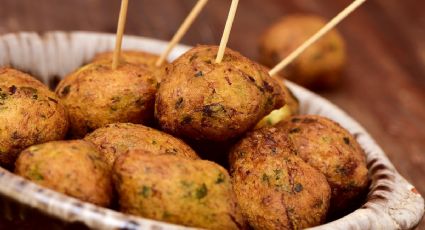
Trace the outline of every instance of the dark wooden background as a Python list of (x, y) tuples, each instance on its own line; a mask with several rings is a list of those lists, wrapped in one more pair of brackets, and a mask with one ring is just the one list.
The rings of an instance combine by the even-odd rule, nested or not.
[[(415, 185), (421, 194), (425, 194), (425, 0), (369, 0), (365, 5), (337, 27), (343, 33), (348, 45), (349, 62), (344, 75), (343, 83), (337, 90), (320, 93), (344, 109), (363, 125), (383, 148), (401, 174)], [(22, 31), (32, 31), (43, 32), (53, 30), (79, 30), (115, 32), (120, 0), (0, 0), (0, 34)], [(314, 13), (330, 19), (352, 1), (345, 0), (241, 0), (230, 39), (229, 46), (254, 59), (257, 59), (257, 40), (264, 29), (279, 17), (291, 13)], [(166, 40), (170, 38), (194, 4), (196, 0), (132, 0), (130, 3), (126, 34), (147, 36)], [(230, 0), (212, 0), (182, 42), (191, 45), (200, 44), (219, 44)], [(425, 220), (419, 228), (425, 229)]]

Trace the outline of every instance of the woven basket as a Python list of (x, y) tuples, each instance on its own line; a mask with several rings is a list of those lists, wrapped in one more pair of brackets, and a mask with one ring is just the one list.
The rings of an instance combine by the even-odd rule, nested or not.
[[(367, 201), (360, 208), (340, 219), (318, 226), (312, 229), (412, 229), (419, 223), (424, 213), (424, 200), (414, 187), (405, 180), (396, 170), (382, 150), (361, 126), (343, 111), (325, 99), (307, 90), (292, 83), (288, 82), (288, 86), (300, 100), (302, 114), (318, 114), (336, 121), (352, 133), (365, 151), (367, 156), (367, 164), (371, 180)], [(41, 223), (46, 226), (66, 228), (85, 227), (97, 229), (190, 229), (184, 227), (127, 215), (111, 210), (95, 206), (44, 188), (0, 168), (0, 205), (2, 218), (13, 226), (35, 226), (31, 223)], [(41, 36), (35, 33), (27, 33), (9, 34), (0, 36), (0, 66), (12, 66), (18, 69), (28, 72), (37, 77), (46, 84), (51, 84), (90, 60), (96, 53), (113, 49), (114, 43), (114, 35), (108, 34), (85, 32), (52, 32)], [(165, 43), (158, 40), (129, 36), (124, 38), (123, 49), (143, 50), (157, 54), (165, 48)], [(190, 47), (178, 46), (170, 56), (172, 60), (177, 57)]]

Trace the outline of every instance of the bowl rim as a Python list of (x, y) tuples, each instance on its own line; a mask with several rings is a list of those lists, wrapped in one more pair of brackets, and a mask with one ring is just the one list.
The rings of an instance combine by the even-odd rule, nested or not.
[[(326, 99), (306, 89), (286, 80), (288, 86), (300, 100), (301, 110), (308, 114), (318, 114), (335, 120), (352, 133), (365, 151), (367, 158), (367, 164), (371, 181), (367, 202), (360, 208), (341, 218), (311, 229), (411, 229), (418, 225), (424, 214), (424, 199), (415, 188), (400, 175), (382, 150), (364, 128), (346, 113)], [(53, 31), (40, 35), (34, 32), (25, 32), (5, 34), (0, 36), (0, 66), (9, 65), (36, 74), (45, 84), (53, 76), (64, 76), (75, 68), (86, 62), (98, 52), (112, 50), (114, 42), (114, 34), (79, 31), (66, 32), (58, 31)], [(0, 194), (28, 206), (36, 209), (67, 222), (81, 222), (91, 228), (105, 229), (194, 229), (186, 227), (124, 214), (116, 211), (89, 204), (40, 186), (16, 175), (0, 167)], [(158, 53), (166, 47), (166, 42), (150, 38), (125, 35), (122, 49), (132, 49)], [(174, 59), (191, 47), (179, 44), (172, 52), (170, 59)], [(65, 60), (59, 53), (71, 50), (71, 58)], [(1, 52), (12, 50), (17, 53)], [(77, 59), (73, 55), (79, 55)]]

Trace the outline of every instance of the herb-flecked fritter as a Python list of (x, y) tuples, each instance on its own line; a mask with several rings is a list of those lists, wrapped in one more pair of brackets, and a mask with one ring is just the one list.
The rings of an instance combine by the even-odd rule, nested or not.
[(236, 203), (229, 175), (225, 169), (212, 162), (200, 160), (193, 160), (171, 155), (160, 155), (156, 156), (136, 150), (128, 152), (119, 156), (114, 165), (113, 176), (115, 187), (118, 191), (120, 208), (122, 212), (162, 221), (194, 227), (213, 229), (239, 229), (242, 225), (242, 218)]
[(230, 159), (232, 181), (238, 202), (244, 216), (253, 229), (300, 229), (315, 226), (324, 222), (328, 210), (331, 193), (330, 188), (323, 174), (306, 163), (301, 158), (297, 157), (286, 135), (273, 127), (267, 127), (250, 133), (237, 144), (231, 152)]
[[(165, 67), (169, 64), (165, 62), (162, 66), (158, 67), (156, 66), (156, 62), (159, 58), (158, 55), (142, 51), (126, 50), (128, 51), (122, 51), (120, 56), (122, 62), (127, 62), (132, 64), (137, 65), (148, 70), (152, 72), (157, 79), (159, 83), (165, 75)], [(95, 62), (101, 60), (105, 60), (112, 61), (113, 55), (113, 51), (105, 52), (96, 55), (92, 61)]]
[(66, 107), (70, 118), (70, 132), (73, 137), (82, 137), (87, 133), (111, 123), (123, 122), (140, 123), (146, 124), (151, 122), (153, 117), (155, 95), (158, 82), (151, 72), (132, 64), (126, 63), (121, 63), (116, 70), (112, 70), (110, 61), (98, 61), (82, 67), (62, 80), (56, 89), (56, 93)]
[(198, 155), (186, 144), (182, 141), (168, 134), (142, 125), (127, 123), (118, 123), (105, 126), (107, 127), (100, 128), (85, 137), (84, 139), (94, 144), (98, 149), (107, 159), (111, 167), (118, 156), (130, 150), (144, 150), (145, 152), (159, 155), (162, 154), (168, 154), (186, 157), (190, 159), (199, 159)]
[[(288, 66), (282, 73), (286, 78), (299, 84), (312, 88), (325, 88), (335, 86), (339, 81), (341, 74), (346, 62), (346, 53), (344, 40), (337, 30), (334, 29), (310, 47)], [(326, 24), (324, 19), (316, 16), (296, 14), (284, 17), (270, 27), (263, 35), (260, 41), (260, 58), (262, 63), (270, 67), (274, 66), (286, 57)]]
[(104, 159), (91, 143), (79, 140), (73, 141), (55, 141), (29, 147), (20, 154), (16, 162), (15, 173), (40, 185), (90, 203), (106, 207), (110, 205), (112, 194), (112, 188), (111, 171)]
[(265, 68), (253, 62), (234, 51), (227, 48), (222, 63), (214, 63), (218, 48), (214, 46), (197, 46), (187, 52), (170, 64), (166, 78), (160, 85), (157, 95), (155, 106), (155, 115), (162, 128), (173, 134), (196, 140), (223, 141), (239, 136), (254, 126), (262, 118), (274, 109), (282, 107), (285, 103), (282, 91), (276, 80), (270, 77)]
[(362, 149), (353, 136), (338, 124), (326, 118), (315, 115), (301, 115), (292, 117), (289, 121), (278, 124), (276, 127), (288, 133), (291, 142), (299, 157), (323, 173), (326, 177), (332, 189), (331, 210), (337, 212), (343, 210), (352, 205), (353, 201), (365, 190), (368, 184), (368, 172), (366, 164), (366, 157)]
[(68, 118), (64, 107), (54, 93), (50, 91), (47, 87), (33, 77), (12, 68), (0, 68), (0, 165), (9, 167), (12, 166), (18, 154), (27, 147), (33, 145), (64, 138), (68, 128)]

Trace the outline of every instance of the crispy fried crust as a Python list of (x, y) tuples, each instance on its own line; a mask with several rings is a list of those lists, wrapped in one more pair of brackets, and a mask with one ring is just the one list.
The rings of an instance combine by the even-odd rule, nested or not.
[(368, 180), (365, 154), (353, 136), (338, 124), (326, 118), (315, 115), (301, 115), (292, 117), (289, 121), (277, 125), (277, 128), (289, 134), (290, 140), (298, 154), (302, 159), (323, 173), (326, 177), (332, 189), (331, 210), (335, 212), (346, 209), (355, 198), (365, 190), (368, 184)]
[(62, 80), (56, 89), (56, 93), (68, 110), (71, 125), (70, 129), (72, 137), (82, 137), (87, 133), (111, 123), (122, 122), (141, 123), (145, 124), (151, 122), (153, 117), (154, 100), (158, 82), (150, 72), (140, 67), (127, 63), (121, 63), (117, 70), (112, 70), (110, 61), (99, 61), (87, 65), (79, 69)]
[[(334, 29), (309, 48), (302, 54), (282, 72), (282, 75), (295, 82), (311, 88), (316, 88), (331, 87), (338, 83), (343, 68), (346, 62), (346, 53), (344, 40), (337, 30)], [(263, 64), (272, 67), (289, 55), (293, 51), (316, 32), (325, 25), (325, 20), (317, 16), (305, 15), (291, 15), (283, 18), (266, 30), (260, 40), (260, 59)]]
[(306, 163), (294, 153), (286, 135), (274, 127), (267, 127), (250, 133), (235, 146), (230, 155), (232, 181), (238, 202), (245, 217), (253, 229), (298, 229), (315, 226), (324, 222), (329, 206), (331, 190), (324, 175)]
[[(121, 52), (121, 62), (125, 62), (133, 64), (148, 70), (153, 73), (159, 83), (165, 75), (165, 69), (167, 65), (168, 67), (169, 62), (164, 62), (163, 66), (157, 67), (156, 62), (159, 58), (159, 56), (148, 52), (130, 50), (126, 50)], [(92, 62), (103, 60), (112, 61), (113, 54), (112, 50), (108, 52), (98, 53), (93, 59)]]
[(120, 198), (119, 203), (122, 212), (158, 220), (194, 227), (213, 229), (237, 229), (242, 227), (242, 218), (238, 210), (229, 176), (226, 170), (213, 162), (198, 160), (191, 160), (177, 156), (167, 155), (152, 156), (151, 154), (136, 150), (128, 152), (119, 156), (114, 166), (113, 179)]
[(184, 54), (170, 65), (168, 72), (167, 79), (162, 82), (158, 91), (155, 107), (155, 115), (162, 128), (173, 134), (196, 140), (223, 141), (239, 136), (251, 128), (263, 117), (273, 110), (284, 105), (284, 94), (275, 79), (270, 78), (266, 69), (244, 57), (237, 52), (227, 49), (222, 62), (218, 64), (214, 62), (218, 47), (212, 46), (198, 46)]
[(130, 150), (143, 150), (148, 153), (157, 154), (168, 154), (180, 156), (192, 159), (199, 159), (198, 155), (186, 144), (181, 140), (163, 132), (141, 125), (126, 123), (117, 123), (108, 125), (106, 127), (100, 128), (85, 137), (84, 139), (94, 144), (101, 153), (108, 159), (108, 163), (112, 166), (118, 156)]
[(22, 152), (16, 162), (15, 173), (38, 184), (84, 201), (105, 207), (109, 206), (112, 195), (112, 189), (111, 172), (105, 160), (92, 144), (79, 140), (74, 141), (56, 141), (30, 147)]
[(9, 167), (13, 164), (18, 154), (27, 147), (32, 145), (54, 140), (58, 140), (64, 138), (68, 128), (68, 121), (66, 112), (64, 107), (54, 93), (50, 91), (47, 87), (33, 77), (12, 68), (0, 68), (0, 165)]

